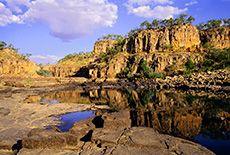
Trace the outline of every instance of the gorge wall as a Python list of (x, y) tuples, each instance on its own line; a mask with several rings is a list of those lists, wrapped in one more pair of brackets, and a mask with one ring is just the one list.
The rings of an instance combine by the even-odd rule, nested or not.
[[(203, 52), (206, 52), (205, 48), (201, 47), (205, 44), (219, 49), (230, 48), (230, 27), (223, 27), (201, 31), (200, 31), (194, 26), (188, 23), (184, 23), (181, 25), (176, 25), (169, 27), (161, 27), (149, 29), (143, 29), (126, 39), (122, 45), (116, 40), (104, 40), (95, 42), (93, 54), (93, 60), (84, 60), (89, 62), (82, 64), (76, 62), (70, 65), (52, 65), (54, 66), (44, 67), (51, 72), (52, 76), (59, 77), (82, 76), (94, 79), (97, 78), (115, 78), (120, 76), (126, 67), (131, 67), (131, 74), (136, 74), (138, 70), (141, 60), (146, 60), (156, 72), (164, 72), (170, 69), (176, 72), (185, 70), (185, 64), (189, 59), (195, 64), (203, 60)], [(108, 58), (108, 53), (112, 51), (110, 49), (117, 50), (119, 46), (122, 50), (116, 54)], [(176, 71), (174, 66), (177, 66)], [(105, 58), (106, 53), (107, 57)]]
[(39, 69), (39, 67), (33, 62), (28, 59), (24, 58), (17, 53), (13, 50), (11, 49), (5, 48), (1, 50), (0, 51), (0, 74), (18, 75), (36, 75), (36, 71), (40, 70)]

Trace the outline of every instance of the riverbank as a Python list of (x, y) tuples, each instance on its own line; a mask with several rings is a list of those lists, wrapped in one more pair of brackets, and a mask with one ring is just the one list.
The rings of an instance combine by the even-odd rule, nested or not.
[[(24, 142), (28, 139), (32, 141), (34, 137), (28, 136), (28, 134), (35, 130), (39, 129), (39, 132), (34, 135), (38, 134), (40, 138), (35, 138), (36, 142), (32, 147), (27, 147), (29, 150), (23, 147), (25, 144), (22, 145), (23, 149), (18, 153), (25, 154), (33, 153), (35, 154), (40, 152), (44, 154), (49, 153), (83, 153), (109, 153), (117, 151), (121, 153), (131, 149), (133, 151), (151, 153), (151, 151), (162, 151), (166, 153), (171, 153), (181, 151), (184, 153), (191, 151), (182, 148), (188, 148), (188, 145), (196, 149), (192, 150), (202, 151), (198, 153), (210, 154), (206, 149), (197, 144), (173, 137), (170, 136), (170, 140), (165, 139), (165, 135), (160, 134), (153, 130), (142, 128), (134, 128), (130, 125), (116, 129), (117, 128), (107, 129), (108, 126), (103, 130), (91, 122), (83, 123), (81, 128), (89, 127), (93, 127), (83, 131), (76, 131), (83, 135), (79, 135), (71, 132), (71, 130), (67, 133), (45, 131), (45, 126), (56, 126), (61, 123), (55, 120), (61, 119), (57, 117), (49, 117), (78, 111), (104, 109), (112, 108), (105, 105), (99, 106), (95, 104), (79, 104), (69, 103), (53, 104), (45, 103), (42, 101), (36, 101), (32, 103), (28, 102), (24, 102), (24, 100), (30, 97), (44, 93), (48, 93), (65, 89), (76, 88), (80, 90), (107, 89), (146, 89), (155, 88), (151, 86), (160, 86), (152, 81), (158, 82), (163, 79), (155, 79), (151, 81), (133, 81), (129, 82), (125, 80), (121, 80), (117, 82), (111, 82), (108, 78), (106, 82), (92, 81), (81, 78), (64, 78), (60, 79), (52, 78), (22, 78), (18, 80), (20, 78), (11, 77), (13, 78), (2, 78), (1, 81), (2, 85), (0, 88), (1, 95), (0, 104), (1, 125), (0, 132), (0, 150), (6, 154), (11, 154), (12, 146), (21, 146), (20, 142)], [(120, 143), (120, 139), (124, 138), (127, 139), (128, 135), (122, 137), (121, 135), (135, 132), (133, 133), (145, 131), (146, 133), (156, 135), (156, 137), (163, 137), (165, 143), (160, 142), (155, 139), (153, 143), (149, 146), (145, 144), (139, 144), (139, 142), (130, 142)], [(39, 148), (33, 147), (39, 142), (38, 146), (44, 142), (44, 136), (52, 137), (45, 140), (55, 143), (51, 143), (52, 147), (47, 150), (47, 148)], [(116, 142), (111, 142), (103, 139), (101, 140), (102, 135), (113, 133), (118, 134)], [(100, 131), (100, 135), (91, 135), (92, 139), (85, 141), (80, 139), (88, 134), (90, 130), (94, 134)], [(61, 143), (63, 139), (63, 134), (65, 143), (59, 147), (59, 151), (51, 150), (59, 146), (61, 136)], [(118, 118), (103, 115), (106, 120), (118, 120)], [(216, 92), (226, 96), (227, 91), (219, 91)], [(51, 138), (54, 137), (59, 137), (57, 142)], [(156, 143), (161, 143), (162, 147), (158, 148)], [(143, 139), (143, 137), (138, 137), (134, 136), (139, 139)], [(149, 138), (143, 141), (148, 142)], [(111, 136), (106, 138), (110, 140)], [(159, 89), (163, 89), (166, 87), (162, 87)], [(98, 116), (102, 118), (102, 115), (98, 115)], [(71, 143), (71, 147), (69, 147), (69, 143)], [(174, 144), (169, 144), (169, 141)]]

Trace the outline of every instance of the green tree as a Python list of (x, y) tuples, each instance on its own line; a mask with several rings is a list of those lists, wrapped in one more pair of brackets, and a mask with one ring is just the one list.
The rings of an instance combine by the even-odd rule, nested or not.
[(202, 31), (203, 30), (205, 29), (205, 25), (204, 22), (200, 22), (202, 23), (199, 23), (199, 25), (196, 25), (197, 29)]
[(152, 26), (154, 27), (158, 27), (160, 23), (160, 21), (156, 19), (155, 18), (152, 22)]
[(145, 29), (148, 29), (152, 28), (152, 24), (148, 22), (150, 21), (147, 20), (143, 22), (142, 22), (140, 26), (143, 27), (145, 27)]
[(0, 47), (6, 47), (7, 44), (3, 41), (0, 42)]
[(226, 26), (230, 26), (230, 18), (228, 19), (223, 19), (224, 25)]
[(177, 25), (181, 25), (182, 24), (182, 20), (181, 19), (177, 17), (174, 21), (174, 24)]
[(188, 23), (192, 24), (193, 22), (194, 20), (195, 22), (195, 18), (191, 16), (189, 16), (189, 18), (185, 21)]
[(161, 20), (160, 24), (165, 27), (167, 26), (168, 22), (165, 18), (164, 20)]
[(186, 14), (180, 14), (179, 17), (180, 20), (183, 24), (185, 21), (185, 17), (189, 16)]
[(168, 22), (167, 26), (173, 26), (174, 22), (174, 20), (175, 19), (171, 18), (166, 21)]

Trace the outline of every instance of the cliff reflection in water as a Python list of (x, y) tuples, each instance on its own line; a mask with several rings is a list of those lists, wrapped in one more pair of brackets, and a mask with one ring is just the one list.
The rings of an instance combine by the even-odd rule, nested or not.
[[(203, 92), (196, 93), (193, 91), (189, 92), (166, 90), (159, 91), (147, 90), (136, 91), (134, 90), (94, 90), (87, 92), (83, 90), (62, 90), (64, 91), (59, 91), (48, 94), (44, 94), (28, 98), (25, 102), (29, 102), (31, 103), (40, 100), (56, 100), (60, 102), (77, 103), (87, 103), (99, 105), (105, 104), (113, 107), (115, 111), (126, 109), (130, 110), (130, 116), (132, 120), (132, 126), (142, 126), (154, 128), (160, 132), (180, 137), (191, 140), (196, 141), (196, 136), (200, 134), (204, 136), (208, 136), (213, 139), (230, 140), (230, 101), (229, 94), (217, 94), (219, 95)], [(98, 115), (106, 111), (96, 111), (95, 114)]]

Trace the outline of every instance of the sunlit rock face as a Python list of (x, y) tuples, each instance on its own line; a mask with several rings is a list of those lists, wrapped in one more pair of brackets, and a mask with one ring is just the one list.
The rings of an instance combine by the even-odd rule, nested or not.
[(202, 31), (200, 31), (200, 35), (201, 41), (204, 45), (206, 43), (215, 48), (219, 48), (221, 49), (226, 48), (230, 48), (230, 28), (228, 27), (220, 27), (218, 28), (210, 29)]
[(39, 67), (33, 62), (28, 59), (23, 57), (13, 50), (8, 48), (3, 48), (5, 49), (0, 50), (0, 74), (17, 75), (36, 75), (36, 71), (40, 70), (39, 69)]
[(129, 53), (134, 53), (145, 52), (149, 53), (154, 52), (157, 50), (165, 50), (167, 49), (166, 45), (171, 45), (174, 47), (171, 49), (175, 50), (184, 49), (182, 50), (192, 51), (197, 50), (195, 49), (199, 47), (201, 41), (200, 40), (199, 32), (196, 27), (190, 24), (184, 24), (180, 25), (175, 25), (171, 27), (161, 27), (152, 29), (144, 30), (143, 30), (126, 40), (126, 42), (124, 46), (124, 51), (126, 51)]

